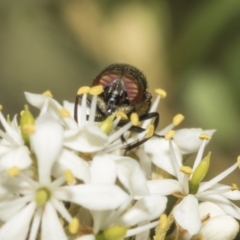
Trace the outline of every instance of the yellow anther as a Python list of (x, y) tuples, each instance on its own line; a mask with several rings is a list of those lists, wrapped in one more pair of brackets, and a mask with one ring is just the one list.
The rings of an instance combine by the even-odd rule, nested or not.
[(181, 166), (180, 169), (180, 171), (187, 175), (191, 175), (193, 172), (192, 168), (188, 166)]
[(160, 217), (160, 221), (159, 225), (160, 229), (164, 230), (165, 229), (168, 227), (168, 218), (166, 214), (162, 214)]
[(238, 164), (239, 169), (240, 167), (240, 156), (238, 156), (237, 160)]
[(165, 98), (167, 95), (166, 91), (165, 91), (162, 89), (155, 89), (155, 93), (159, 95), (161, 98)]
[(182, 114), (178, 114), (173, 118), (173, 122), (174, 126), (178, 126), (184, 119), (185, 118)]
[(234, 191), (235, 190), (239, 190), (238, 186), (236, 185), (238, 184), (232, 183), (232, 187), (231, 190)]
[(116, 117), (118, 117), (124, 120), (127, 120), (128, 118), (126, 114), (122, 111), (117, 111), (116, 113)]
[(183, 194), (179, 192), (174, 192), (176, 193), (172, 193), (173, 196), (177, 198), (182, 199), (184, 198)]
[(90, 87), (88, 86), (82, 86), (84, 87), (80, 87), (78, 90), (77, 95), (88, 94), (90, 90)]
[(64, 173), (64, 177), (66, 181), (69, 185), (72, 184), (74, 184), (75, 180), (75, 178), (71, 170), (66, 170)]
[(151, 138), (153, 136), (154, 132), (154, 125), (153, 124), (149, 124), (146, 128), (147, 131), (148, 129), (147, 135), (146, 133), (146, 138)]
[(71, 115), (70, 114), (68, 110), (64, 108), (60, 109), (59, 112), (60, 116), (66, 118), (70, 118)]
[(76, 234), (78, 232), (80, 225), (79, 221), (75, 216), (69, 224), (69, 227), (68, 228), (70, 233), (72, 234)]
[(123, 239), (125, 236), (127, 232), (128, 228), (124, 226), (116, 225), (111, 227), (110, 226), (107, 230), (106, 228), (102, 233), (102, 236), (97, 237), (96, 239), (100, 239), (111, 240)]
[(210, 140), (211, 138), (211, 136), (205, 133), (203, 133), (198, 137), (202, 140)]
[(23, 110), (20, 112), (20, 116), (24, 116), (23, 115), (25, 111)]
[(35, 126), (32, 124), (24, 124), (22, 128), (22, 131), (25, 133), (31, 134), (35, 132), (36, 130)]
[(2, 107), (4, 106), (0, 105), (0, 111), (4, 108)]
[(13, 167), (7, 171), (8, 176), (12, 177), (16, 177), (20, 172), (20, 168), (15, 166)]
[(8, 113), (7, 117), (7, 121), (10, 125), (11, 121), (10, 116)]
[(137, 113), (132, 113), (130, 117), (131, 122), (133, 126), (137, 126), (141, 123), (139, 121), (138, 114)]
[(175, 134), (175, 131), (173, 130), (169, 130), (165, 135), (165, 140), (168, 140), (172, 139)]
[(53, 97), (53, 96), (50, 90), (46, 90), (46, 91), (41, 94), (48, 97)]
[(116, 114), (114, 114), (108, 117), (103, 121), (101, 123), (99, 126), (100, 129), (106, 134), (110, 133), (111, 129), (112, 130), (114, 115)]
[(98, 85), (93, 87), (92, 87), (89, 92), (91, 95), (95, 96), (101, 94), (103, 91), (103, 86), (102, 85)]

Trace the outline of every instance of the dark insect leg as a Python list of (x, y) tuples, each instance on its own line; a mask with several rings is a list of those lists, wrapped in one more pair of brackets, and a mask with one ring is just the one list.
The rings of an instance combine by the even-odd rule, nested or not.
[[(139, 117), (139, 121), (143, 121), (148, 119), (155, 118), (154, 121), (153, 126), (154, 124), (154, 129), (156, 129), (159, 123), (159, 113), (157, 112), (150, 112), (152, 113), (147, 113), (142, 115)], [(126, 153), (126, 152), (131, 150), (139, 146), (149, 140), (149, 138), (145, 138), (140, 141), (131, 145), (127, 146), (125, 149), (125, 155)], [(144, 131), (146, 129), (137, 126), (133, 126), (128, 130), (135, 132), (140, 133)], [(164, 137), (164, 136), (156, 134), (152, 135), (158, 137)]]

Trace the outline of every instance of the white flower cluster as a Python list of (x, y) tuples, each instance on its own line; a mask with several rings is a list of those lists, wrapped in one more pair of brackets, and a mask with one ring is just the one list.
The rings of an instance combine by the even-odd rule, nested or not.
[[(126, 124), (120, 127), (119, 123), (126, 117), (122, 112), (109, 117), (100, 123), (95, 121), (97, 97), (101, 91), (96, 87), (83, 87), (79, 91), (82, 97), (77, 109), (78, 124), (74, 119), (73, 114), (74, 104), (64, 101), (63, 106), (54, 100), (49, 91), (42, 94), (25, 93), (28, 103), (41, 111), (35, 119), (26, 105), (18, 123), (17, 116), (11, 120), (4, 117), (0, 110), (0, 120), (3, 130), (0, 130), (0, 240), (68, 240), (114, 240), (133, 239), (137, 240), (188, 239), (231, 240), (238, 234), (239, 226), (235, 219), (240, 220), (240, 209), (231, 200), (240, 200), (240, 192), (235, 185), (229, 186), (218, 183), (238, 167), (240, 159), (232, 166), (208, 182), (202, 181), (209, 168), (210, 158), (210, 153), (204, 157), (204, 149), (215, 130), (187, 129), (171, 130), (183, 120), (183, 116), (179, 114), (174, 118), (172, 123), (164, 129), (155, 133), (150, 119), (139, 122), (136, 115), (131, 116), (131, 120), (125, 120)], [(183, 155), (198, 152), (192, 168), (183, 165)], [(167, 95), (161, 90), (157, 90), (158, 95), (149, 112), (156, 112), (161, 98)], [(171, 206), (168, 195), (173, 195), (176, 201), (170, 212), (166, 210), (167, 205)], [(168, 229), (175, 223), (175, 229), (169, 236)], [(139, 125), (140, 132), (133, 130), (133, 125)], [(89, 107), (87, 101), (89, 93), (91, 97), (91, 102)], [(136, 144), (146, 138), (150, 139), (142, 144)], [(126, 152), (133, 143), (137, 146)]]

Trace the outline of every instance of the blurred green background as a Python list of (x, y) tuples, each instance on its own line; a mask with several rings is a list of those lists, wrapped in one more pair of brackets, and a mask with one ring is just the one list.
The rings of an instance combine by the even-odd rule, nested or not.
[[(52, 91), (55, 98), (60, 101), (65, 100), (74, 101), (74, 97), (78, 88), (83, 85), (90, 85), (94, 77), (107, 65), (116, 62), (128, 63), (134, 65), (143, 71), (148, 78), (150, 91), (157, 87), (165, 89), (168, 93), (168, 97), (162, 101), (160, 106), (161, 118), (160, 128), (168, 124), (176, 113), (182, 113), (187, 118), (181, 126), (186, 127), (201, 127), (205, 129), (218, 129), (209, 148), (213, 153), (211, 177), (232, 164), (240, 153), (239, 145), (240, 141), (240, 129), (238, 125), (240, 117), (240, 109), (239, 105), (240, 95), (240, 0), (205, 0), (145, 1), (81, 0), (63, 1), (1, 0), (0, 5), (0, 104), (4, 106), (3, 113), (12, 115), (20, 111), (25, 103), (23, 91), (40, 93), (48, 89)], [(239, 183), (239, 173), (235, 172), (232, 178), (225, 180), (229, 183), (234, 182)]]

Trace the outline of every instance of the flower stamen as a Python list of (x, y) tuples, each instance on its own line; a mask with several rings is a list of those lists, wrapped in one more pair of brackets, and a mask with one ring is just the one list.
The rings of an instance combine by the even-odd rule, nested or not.
[(66, 170), (64, 173), (64, 177), (67, 183), (70, 185), (74, 184), (76, 180), (71, 170)]
[(20, 172), (20, 168), (16, 166), (13, 167), (7, 171), (8, 176), (12, 177), (16, 177)]
[(70, 118), (71, 115), (70, 114), (68, 110), (64, 108), (61, 108), (59, 111), (60, 116), (64, 118)]
[(169, 130), (165, 135), (165, 140), (168, 140), (172, 139), (175, 134), (175, 131), (173, 130)]
[(52, 99), (53, 96), (50, 90), (47, 90), (41, 94), (48, 97), (51, 97)]
[(141, 123), (139, 121), (138, 114), (137, 113), (132, 113), (130, 117), (131, 122), (133, 126), (137, 126)]
[(73, 218), (71, 222), (70, 221), (68, 229), (70, 233), (74, 235), (75, 234), (78, 232), (80, 225), (79, 221), (76, 217), (74, 218)]

